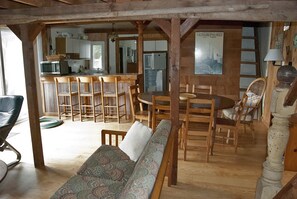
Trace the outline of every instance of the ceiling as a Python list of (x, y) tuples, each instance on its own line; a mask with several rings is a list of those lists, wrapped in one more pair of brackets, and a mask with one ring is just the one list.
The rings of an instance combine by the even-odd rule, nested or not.
[(32, 8), (51, 7), (55, 6), (64, 5), (77, 5), (81, 4), (98, 3), (102, 2), (107, 3), (105, 2), (110, 2), (113, 0), (1, 0), (0, 3), (0, 8), (3, 9), (13, 9)]
[[(295, 21), (297, 18), (297, 0), (284, 0), (280, 1), (274, 0), (230, 0), (226, 1), (214, 0), (209, 1), (203, 0), (111, 0), (0, 0), (0, 25), (10, 25), (34, 23), (42, 23), (46, 25), (61, 24), (106, 23), (105, 28), (113, 22), (120, 28), (121, 24), (117, 24), (118, 22), (143, 21), (150, 21), (154, 19), (164, 19), (181, 18), (179, 19), (195, 18), (201, 20), (256, 21), (260, 22), (275, 21)], [(98, 28), (105, 24), (98, 24)], [(125, 24), (129, 26), (134, 26)]]

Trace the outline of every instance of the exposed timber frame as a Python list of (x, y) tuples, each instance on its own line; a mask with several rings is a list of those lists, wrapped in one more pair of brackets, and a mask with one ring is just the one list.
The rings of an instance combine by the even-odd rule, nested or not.
[(179, 95), (180, 73), (180, 46), (181, 38), (197, 23), (199, 19), (189, 19), (185, 20), (182, 24), (180, 18), (173, 18), (169, 21), (164, 19), (155, 19), (153, 20), (168, 36), (170, 38), (169, 65), (170, 83), (173, 89), (172, 88), (170, 92), (171, 102), (170, 104), (171, 108), (171, 119), (173, 124), (173, 128), (172, 133), (174, 133), (174, 139), (169, 166), (167, 174), (168, 174), (168, 186), (175, 185), (177, 184), (177, 174), (178, 166), (177, 168), (178, 158), (178, 132), (180, 128), (179, 115)]
[(36, 74), (34, 58), (34, 53), (33, 42), (39, 33), (45, 26), (41, 24), (24, 24), (20, 25), (14, 25), (8, 26), (14, 33), (22, 42), (23, 54), (24, 65), (25, 79), (27, 98), (30, 128), (32, 145), (34, 161), (35, 168), (40, 168), (44, 167), (44, 162), (42, 142), (41, 135), (39, 119), (38, 102), (36, 80)]
[(180, 18), (198, 18), (202, 20), (230, 20), (253, 21), (293, 21), (297, 19), (297, 11), (296, 13), (297, 2), (288, 0), (281, 1), (255, 0), (248, 1), (240, 0), (229, 0), (228, 4), (223, 1), (208, 1), (210, 2), (192, 0), (186, 1), (170, 0), (166, 1), (160, 0), (148, 1), (104, 2), (87, 4), (80, 4), (70, 5), (66, 4), (49, 7), (44, 7), (0, 10), (0, 24), (18, 24), (34, 22), (42, 22), (50, 24), (70, 22), (101, 21), (121, 20), (125, 21), (130, 20), (150, 20), (153, 18), (165, 18), (169, 19), (177, 17)]

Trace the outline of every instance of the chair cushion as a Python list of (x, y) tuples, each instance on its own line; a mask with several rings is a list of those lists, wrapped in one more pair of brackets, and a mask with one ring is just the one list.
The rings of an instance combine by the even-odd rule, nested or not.
[(83, 175), (90, 176), (107, 179), (116, 181), (127, 182), (133, 171), (134, 170), (135, 162), (131, 160), (125, 153), (115, 146), (103, 145), (97, 149), (87, 160), (80, 168), (77, 173), (79, 175)]
[[(234, 120), (236, 119), (236, 110), (233, 108), (229, 108), (231, 109), (223, 109), (223, 112), (222, 110), (224, 117), (225, 117), (229, 119)], [(243, 120), (246, 121), (252, 121), (252, 115), (250, 114), (245, 114), (247, 115), (242, 115), (241, 118), (242, 122)]]
[(103, 198), (114, 199), (118, 198), (119, 193), (121, 192), (124, 186), (124, 184), (120, 182), (95, 177), (87, 176), (76, 175), (76, 176), (71, 177), (63, 186), (59, 188), (51, 198), (52, 199), (70, 198), (73, 199), (92, 199)]
[(152, 133), (152, 129), (143, 124), (138, 121), (135, 121), (134, 123), (128, 131), (123, 141), (120, 143), (119, 148), (123, 151), (129, 156), (131, 160), (136, 161), (137, 161), (147, 143), (151, 137)]
[(250, 91), (246, 92), (247, 97), (248, 96), (246, 104), (247, 106), (251, 106), (253, 107), (257, 106), (261, 99), (261, 96), (257, 95), (254, 93)]

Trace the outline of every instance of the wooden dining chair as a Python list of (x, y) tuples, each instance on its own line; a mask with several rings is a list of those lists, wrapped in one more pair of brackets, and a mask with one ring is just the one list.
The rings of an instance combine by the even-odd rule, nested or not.
[(234, 119), (222, 118), (216, 118), (216, 129), (215, 144), (229, 145), (233, 145), (235, 150), (235, 152), (237, 152), (238, 144), (238, 134), (241, 122), (241, 118), (244, 114), (244, 112), (248, 110), (245, 109), (246, 100), (247, 102), (248, 97), (245, 93), (241, 100), (236, 109), (236, 113)]
[(99, 81), (98, 78), (90, 76), (79, 76), (81, 77), (77, 77), (77, 83), (79, 100), (80, 114), (80, 120), (83, 121), (83, 118), (93, 118), (93, 121), (96, 122), (96, 118), (101, 115), (102, 115), (102, 110), (100, 110), (100, 109), (102, 102), (100, 98), (101, 94), (100, 90), (95, 88), (95, 84), (99, 85)]
[[(189, 85), (190, 84), (185, 84), (181, 83), (179, 87), (180, 88), (180, 92), (190, 92), (190, 89), (188, 88), (190, 88)], [(167, 90), (171, 91), (171, 84), (169, 81), (169, 89)]]
[(212, 87), (211, 85), (197, 85), (193, 84), (192, 87), (192, 93), (202, 93), (209, 94), (213, 94)]
[(144, 120), (148, 122), (148, 124), (150, 124), (150, 120), (148, 111), (144, 110), (143, 109), (143, 104), (140, 102), (139, 101), (137, 97), (138, 97), (139, 90), (139, 86), (138, 84), (136, 85), (129, 86), (129, 92), (130, 104), (130, 108), (132, 116), (132, 123), (136, 122), (134, 121), (136, 120), (140, 120), (141, 122)]
[(70, 116), (72, 121), (74, 121), (74, 117), (79, 114), (78, 92), (77, 90), (73, 90), (72, 88), (72, 84), (73, 80), (71, 77), (55, 77), (54, 79), (55, 83), (56, 95), (58, 114), (58, 118), (61, 119), (61, 115), (66, 117)]
[(201, 148), (201, 147), (206, 148), (206, 162), (210, 161), (209, 160), (209, 156), (212, 140), (212, 128), (214, 119), (215, 103), (214, 99), (187, 99), (186, 117), (186, 121), (185, 128), (183, 134), (183, 138), (184, 160), (187, 160), (187, 151), (192, 148), (192, 149)]
[(181, 83), (179, 86), (180, 90), (180, 92), (187, 92), (188, 94), (189, 90), (189, 84), (185, 84)]
[(152, 98), (152, 128), (154, 132), (155, 130), (157, 125), (162, 119), (166, 119), (170, 120), (171, 118), (170, 112), (171, 110), (170, 106), (171, 100), (170, 96), (157, 96), (153, 95)]
[[(118, 84), (118, 82), (122, 79), (118, 76), (107, 76), (103, 77), (100, 77), (101, 91), (102, 106), (103, 114), (103, 121), (105, 122), (107, 118), (116, 118), (118, 123), (120, 123), (120, 118), (124, 116), (126, 120), (127, 119), (126, 98), (126, 93), (123, 91), (119, 91)], [(121, 113), (119, 108), (123, 108), (123, 112)], [(114, 115), (114, 110), (116, 113), (116, 115)], [(122, 98), (121, 102), (120, 98)]]

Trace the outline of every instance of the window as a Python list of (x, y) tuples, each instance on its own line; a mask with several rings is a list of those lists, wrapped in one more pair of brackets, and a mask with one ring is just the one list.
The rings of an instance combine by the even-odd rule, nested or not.
[(99, 69), (103, 70), (105, 69), (104, 64), (104, 42), (93, 42), (91, 45), (91, 67), (94, 69)]
[(7, 28), (1, 28), (0, 31), (1, 37), (0, 35), (1, 49), (1, 59), (2, 61), (0, 65), (1, 69), (0, 70), (0, 95), (22, 95), (24, 98), (24, 100), (21, 113), (20, 112), (19, 120), (28, 117), (27, 109), (26, 94), (25, 80), (24, 71), (23, 57), (22, 44), (21, 40), (11, 31)]

